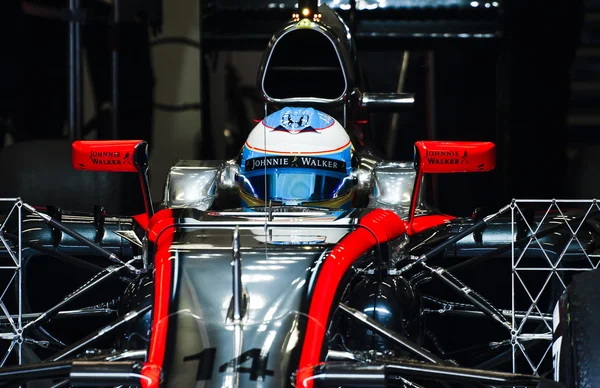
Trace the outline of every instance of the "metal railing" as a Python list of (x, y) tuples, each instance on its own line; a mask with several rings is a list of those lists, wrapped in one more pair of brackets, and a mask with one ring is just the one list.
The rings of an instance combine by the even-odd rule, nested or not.
[[(10, 342), (6, 351), (0, 362), (0, 367), (4, 366), (12, 351), (16, 352), (18, 365), (22, 364), (22, 346), (24, 342), (23, 329), (22, 302), (22, 273), (21, 269), (22, 259), (22, 210), (23, 202), (18, 198), (0, 198), (0, 204), (12, 203), (12, 207), (5, 219), (1, 221), (0, 230), (0, 241), (2, 245), (0, 248), (4, 248), (8, 254), (7, 261), (0, 264), (0, 272), (3, 276), (6, 272), (13, 272), (6, 277), (9, 279), (5, 284), (0, 284), (0, 315), (10, 323), (0, 334), (0, 340), (6, 340)], [(9, 223), (16, 218), (17, 222), (17, 240), (16, 245), (6, 240), (4, 234)], [(7, 292), (16, 283), (17, 294), (16, 301), (16, 306), (11, 306), (16, 312), (11, 313), (4, 302)]]
[[(600, 261), (600, 254), (590, 251), (590, 247), (585, 247), (586, 243), (581, 238), (584, 233), (590, 233), (589, 228), (583, 226), (600, 211), (600, 206), (594, 198), (590, 200), (514, 200), (511, 204), (511, 216), (513, 237), (512, 250), (512, 322), (511, 341), (513, 357), (513, 372), (528, 372), (538, 376), (542, 364), (550, 359), (551, 355), (553, 326), (550, 317), (557, 299), (567, 287), (573, 275), (598, 268)], [(539, 208), (538, 214), (544, 214), (538, 222), (526, 215), (526, 208)], [(531, 370), (516, 370), (524, 367), (516, 360), (525, 359)], [(514, 314), (519, 310), (526, 311), (525, 315)], [(536, 347), (530, 346), (534, 341), (538, 342)]]

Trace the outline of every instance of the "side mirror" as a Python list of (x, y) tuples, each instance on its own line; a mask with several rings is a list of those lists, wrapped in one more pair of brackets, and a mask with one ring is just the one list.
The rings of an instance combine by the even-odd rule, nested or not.
[(360, 106), (370, 112), (398, 112), (405, 111), (412, 108), (415, 100), (413, 93), (362, 93), (360, 100)]
[(136, 172), (147, 169), (148, 165), (148, 147), (146, 141), (136, 140), (107, 140), (105, 141), (76, 141), (72, 143), (72, 164), (75, 169), (86, 171), (123, 172)]
[(153, 217), (154, 212), (147, 173), (149, 161), (147, 142), (139, 140), (100, 140), (98, 141), (76, 141), (72, 143), (72, 164), (75, 169), (86, 171), (119, 172), (135, 172), (139, 174), (146, 212), (149, 218)]
[(421, 173), (454, 173), (477, 172), (486, 172), (495, 169), (496, 159), (495, 145), (490, 142), (419, 141), (415, 143), (415, 168)]
[(439, 141), (420, 141), (415, 143), (415, 168), (417, 172), (412, 198), (408, 224), (411, 229), (414, 223), (416, 207), (419, 199), (423, 174), (430, 173), (450, 173), (483, 172), (490, 171), (495, 168), (496, 160), (495, 145), (490, 142), (481, 142)]

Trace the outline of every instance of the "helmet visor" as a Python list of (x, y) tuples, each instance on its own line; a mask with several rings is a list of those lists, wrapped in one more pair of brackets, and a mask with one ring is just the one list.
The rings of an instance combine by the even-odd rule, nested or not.
[(267, 169), (266, 173), (256, 174), (249, 174), (240, 177), (242, 189), (249, 194), (256, 198), (276, 201), (300, 203), (307, 201), (320, 201), (335, 198), (348, 192), (352, 185), (353, 180), (344, 174), (326, 171), (304, 171), (300, 169), (291, 169)]

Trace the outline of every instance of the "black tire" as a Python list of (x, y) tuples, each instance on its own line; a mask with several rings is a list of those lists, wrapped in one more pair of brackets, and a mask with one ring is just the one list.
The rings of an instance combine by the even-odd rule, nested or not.
[(600, 386), (600, 293), (598, 289), (600, 282), (600, 271), (596, 270), (575, 276), (573, 280), (557, 304), (554, 314), (553, 354), (555, 374), (555, 379), (568, 387), (581, 388), (590, 388)]

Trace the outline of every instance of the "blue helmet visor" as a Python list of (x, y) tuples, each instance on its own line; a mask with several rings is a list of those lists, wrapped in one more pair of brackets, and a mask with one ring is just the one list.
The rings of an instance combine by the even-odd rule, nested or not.
[(266, 174), (263, 173), (251, 176), (241, 176), (241, 185), (244, 191), (259, 199), (272, 200), (286, 202), (320, 201), (335, 198), (348, 192), (352, 185), (352, 179), (341, 173), (337, 173), (317, 170), (308, 171), (299, 169), (267, 169)]

